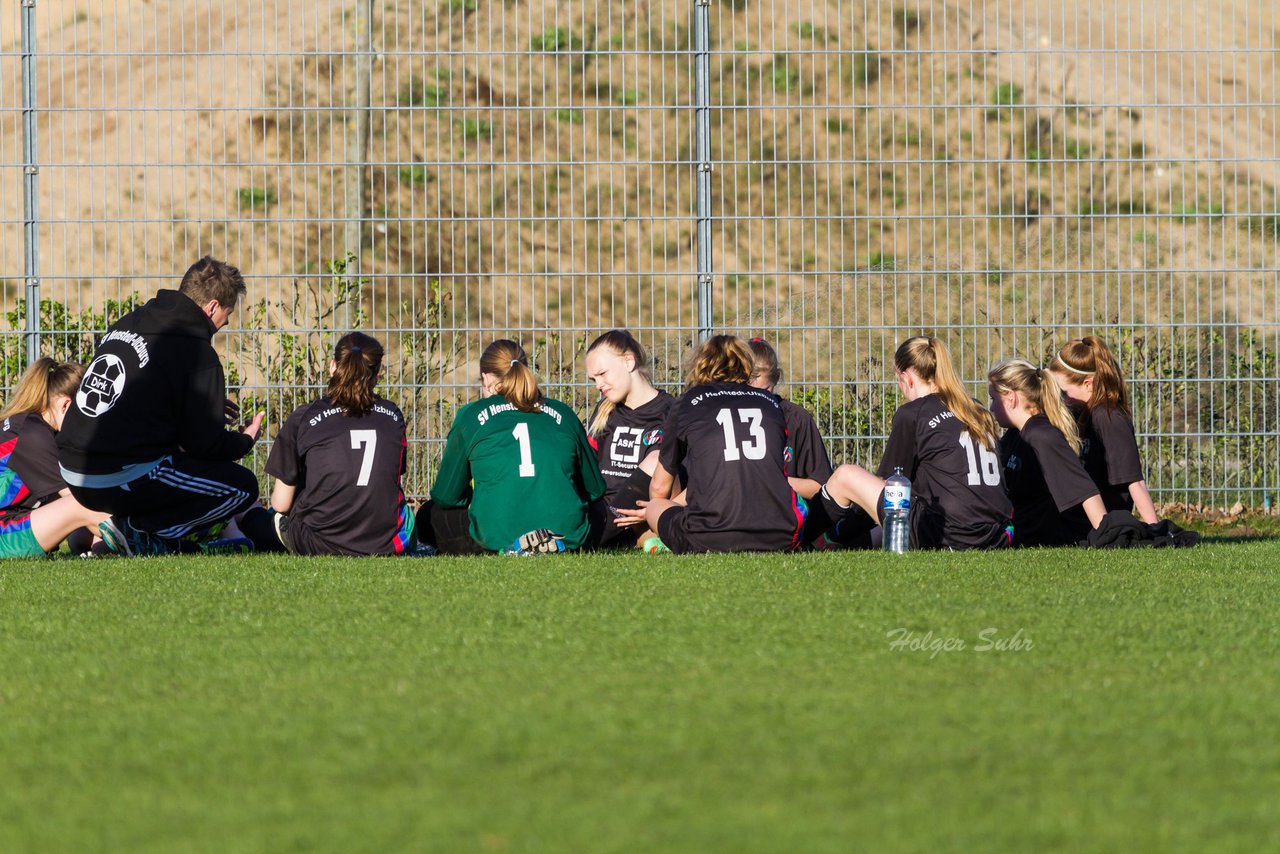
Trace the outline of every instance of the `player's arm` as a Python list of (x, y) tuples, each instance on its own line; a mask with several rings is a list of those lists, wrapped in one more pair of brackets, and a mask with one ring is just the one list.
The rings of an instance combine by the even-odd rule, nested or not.
[(659, 462), (651, 477), (649, 495), (651, 501), (671, 498), (675, 484), (675, 476)]
[(467, 446), (462, 427), (456, 422), (450, 431), (440, 465), (430, 490), (431, 498), (436, 505), (443, 508), (458, 508), (468, 506), (470, 499), (470, 487), (471, 477)]
[(1105, 504), (1099, 494), (1095, 494), (1083, 502), (1082, 506), (1090, 522), (1092, 528), (1097, 529), (1101, 523), (1106, 514)]
[(1134, 509), (1142, 520), (1149, 524), (1156, 524), (1159, 520), (1153, 501), (1143, 479), (1129, 483), (1128, 490), (1134, 504)]
[(287, 483), (277, 478), (274, 483), (271, 495), (271, 508), (279, 513), (287, 513), (291, 511), (296, 493), (296, 486)]
[(812, 499), (819, 491), (822, 484), (817, 481), (810, 478), (805, 478), (789, 477), (788, 480), (793, 491), (805, 499), (806, 501)]

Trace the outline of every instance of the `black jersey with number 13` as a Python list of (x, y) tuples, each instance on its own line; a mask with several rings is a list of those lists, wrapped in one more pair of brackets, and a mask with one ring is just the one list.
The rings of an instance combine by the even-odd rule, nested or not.
[(659, 460), (668, 472), (686, 471), (688, 495), (685, 530), (700, 551), (773, 551), (794, 547), (804, 520), (786, 476), (787, 425), (777, 395), (742, 384), (720, 382), (691, 388), (679, 398), (669, 414)]

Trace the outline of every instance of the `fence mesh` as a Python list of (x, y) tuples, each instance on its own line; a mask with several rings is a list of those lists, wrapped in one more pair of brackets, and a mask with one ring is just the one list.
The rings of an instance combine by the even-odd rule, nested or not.
[[(1280, 295), (1280, 9), (1270, 0), (895, 2), (711, 0), (701, 34), (696, 1), (585, 3), (387, 0), (153, 0), (2, 1), (0, 5), (0, 339), (6, 388), (25, 365), (27, 280), (38, 277), (42, 350), (84, 361), (99, 330), (208, 252), (238, 264), (249, 279), (249, 299), (218, 341), (241, 402), (269, 410), (269, 436), (293, 406), (319, 393), (337, 335), (355, 327), (381, 338), (390, 353), (383, 389), (411, 419), (410, 491), (423, 495), (454, 408), (475, 395), (478, 352), (497, 335), (521, 339), (550, 389), (585, 413), (594, 399), (580, 367), (584, 345), (601, 330), (625, 325), (653, 348), (660, 381), (677, 384), (683, 353), (699, 333), (698, 224), (709, 222), (713, 329), (767, 337), (784, 357), (784, 393), (813, 409), (838, 461), (876, 462), (896, 399), (889, 357), (901, 337), (926, 331), (946, 338), (978, 396), (988, 367), (1008, 355), (1042, 361), (1069, 338), (1095, 332), (1110, 341), (1131, 384), (1149, 481), (1157, 500), (1266, 505), (1280, 480), (1277, 354)], [(709, 116), (709, 149), (700, 149), (694, 120), (701, 96)], [(698, 37), (706, 38), (705, 79), (698, 81)], [(707, 181), (709, 206), (698, 206), (698, 180)], [(24, 139), (35, 139), (34, 163), (24, 159)]]

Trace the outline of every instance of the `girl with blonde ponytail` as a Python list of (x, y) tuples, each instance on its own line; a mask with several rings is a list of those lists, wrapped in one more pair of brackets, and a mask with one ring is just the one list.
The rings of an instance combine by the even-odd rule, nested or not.
[(582, 423), (567, 404), (544, 397), (523, 348), (516, 341), (501, 339), (490, 344), (479, 358), (480, 378), (485, 397), (460, 409), (450, 430), (430, 498), (417, 514), (423, 539), (445, 554), (478, 554), (490, 552), (535, 553), (578, 549), (596, 542), (601, 523), (596, 513), (588, 513), (607, 490)]
[(634, 547), (652, 534), (644, 524), (644, 512), (639, 503), (648, 499), (651, 477), (657, 466), (659, 450), (664, 436), (663, 425), (675, 398), (653, 386), (647, 355), (638, 341), (628, 331), (615, 329), (600, 335), (588, 347), (584, 363), (588, 376), (602, 395), (589, 421), (588, 435), (607, 488), (604, 499), (608, 509), (601, 537), (600, 548)]
[(1004, 489), (997, 453), (996, 425), (991, 415), (966, 392), (953, 366), (947, 346), (938, 338), (916, 337), (903, 342), (895, 353), (894, 364), (899, 390), (907, 402), (896, 410), (881, 464), (875, 474), (853, 465), (840, 465), (818, 495), (824, 512), (843, 526), (872, 525), (876, 519), (883, 520), (883, 492), (885, 480), (898, 469), (911, 480), (913, 493), (910, 518), (911, 548), (978, 549), (1008, 546), (1012, 508)]
[(1062, 400), (1061, 391), (1052, 372), (1022, 360), (1011, 360), (998, 364), (988, 375), (992, 415), (1007, 429), (999, 444), (1006, 487), (1013, 506), (1013, 544), (1020, 546), (1049, 546), (1078, 544), (1101, 523), (1106, 511), (1098, 491), (1078, 458), (1080, 444), (1074, 420)]
[(350, 332), (337, 342), (329, 367), (330, 377), (325, 395), (291, 412), (278, 434), (266, 464), (266, 472), (275, 479), (271, 495), (271, 511), (253, 507), (240, 518), (240, 529), (252, 539), (256, 550), (313, 555), (397, 555), (411, 552), (417, 545), (415, 517), (408, 505), (402, 487), (407, 445), (406, 421), (398, 406), (375, 393), (385, 351), (379, 341), (362, 333)]
[(1050, 367), (1076, 415), (1082, 443), (1081, 456), (1085, 468), (1097, 486), (1107, 511), (1122, 509), (1132, 511), (1148, 524), (1158, 521), (1153, 501), (1145, 484), (1132, 416), (1129, 393), (1114, 356), (1102, 338), (1090, 335), (1067, 343), (1055, 356)]
[(61, 474), (55, 440), (84, 376), (84, 368), (78, 364), (62, 363), (46, 357), (36, 360), (25, 372), (8, 404), (0, 412), (0, 493), (5, 503), (0, 509), (0, 557), (40, 557), (53, 550), (70, 537), (74, 550), (85, 551), (94, 538), (92, 532), (109, 514), (88, 510), (72, 497)]

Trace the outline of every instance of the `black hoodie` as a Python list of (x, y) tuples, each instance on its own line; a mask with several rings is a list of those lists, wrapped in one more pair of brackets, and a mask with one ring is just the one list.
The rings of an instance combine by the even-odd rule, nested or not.
[[(123, 317), (102, 337), (58, 435), (59, 461), (68, 482), (89, 486), (119, 485), (105, 482), (130, 467), (150, 463), (183, 450), (194, 458), (221, 461), (237, 460), (252, 449), (253, 437), (225, 429), (225, 381), (222, 366), (210, 341), (217, 328), (194, 301), (176, 290), (160, 290), (153, 299)], [(90, 475), (90, 482), (72, 476)]]

